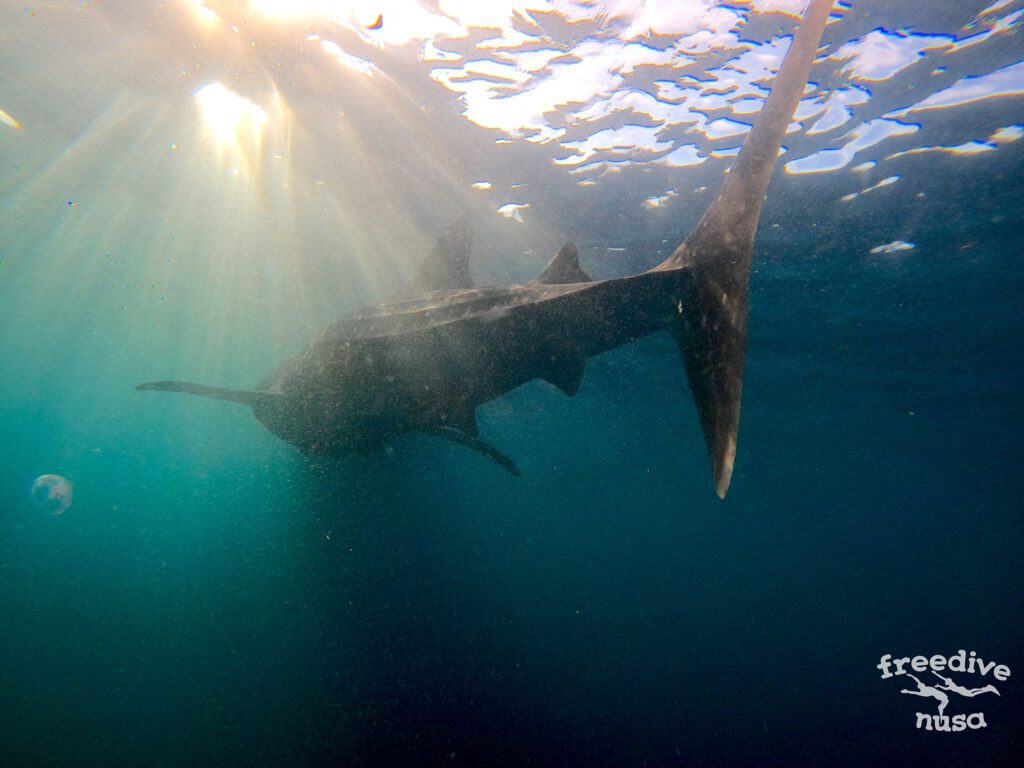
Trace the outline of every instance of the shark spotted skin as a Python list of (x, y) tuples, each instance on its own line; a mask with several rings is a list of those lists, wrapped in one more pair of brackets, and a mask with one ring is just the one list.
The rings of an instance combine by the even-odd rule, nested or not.
[(440, 238), (413, 279), (420, 296), (365, 308), (330, 325), (305, 351), (284, 361), (251, 392), (173, 381), (142, 383), (135, 389), (183, 392), (248, 404), (264, 427), (311, 455), (362, 453), (379, 449), (403, 433), (420, 430), (470, 447), (517, 475), (520, 471), (509, 457), (479, 438), (474, 409), (536, 378), (549, 381), (571, 397), (579, 389), (587, 359), (663, 329), (671, 332), (679, 344), (710, 456), (716, 493), (724, 499), (729, 486), (735, 460), (744, 364), (749, 269), (760, 212), (782, 138), (803, 92), (833, 0), (811, 0), (772, 90), (722, 188), (694, 230), (664, 262), (646, 273), (595, 282), (580, 267), (576, 247), (567, 243), (534, 282), (512, 286), (471, 287), (467, 262), (473, 234), (465, 220), (456, 221)]

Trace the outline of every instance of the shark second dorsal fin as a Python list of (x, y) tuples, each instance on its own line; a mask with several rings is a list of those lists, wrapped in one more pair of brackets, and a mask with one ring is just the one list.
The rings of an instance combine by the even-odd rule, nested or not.
[(544, 284), (565, 284), (591, 282), (592, 280), (582, 269), (579, 264), (579, 256), (578, 251), (574, 243), (566, 242), (534, 282)]
[(463, 445), (476, 451), (500, 465), (514, 476), (521, 476), (521, 472), (513, 460), (498, 449), (458, 429), (447, 426), (428, 426), (419, 428), (422, 432), (443, 438), (458, 444)]
[(439, 237), (430, 252), (426, 255), (412, 279), (411, 290), (416, 293), (473, 287), (469, 269), (469, 259), (473, 241), (473, 231), (467, 216), (461, 216), (449, 225)]

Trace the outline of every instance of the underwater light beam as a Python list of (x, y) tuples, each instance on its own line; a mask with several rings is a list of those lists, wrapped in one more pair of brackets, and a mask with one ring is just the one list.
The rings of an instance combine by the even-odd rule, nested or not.
[[(267, 114), (262, 108), (235, 93), (217, 81), (205, 85), (195, 92), (195, 97), (200, 107), (205, 125), (221, 145), (239, 145), (242, 138), (249, 138), (258, 141), (267, 122)], [(243, 131), (247, 131), (249, 136), (243, 137)]]

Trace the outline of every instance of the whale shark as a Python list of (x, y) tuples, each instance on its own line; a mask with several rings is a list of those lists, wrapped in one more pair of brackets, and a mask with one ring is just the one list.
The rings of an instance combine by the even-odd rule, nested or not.
[(535, 280), (519, 285), (473, 287), (468, 266), (474, 233), (466, 218), (457, 220), (441, 235), (411, 280), (412, 297), (360, 309), (329, 326), (308, 348), (278, 365), (251, 391), (176, 381), (139, 383), (135, 389), (181, 392), (245, 404), (266, 428), (311, 456), (374, 452), (404, 433), (419, 430), (471, 448), (516, 475), (521, 474), (513, 459), (479, 437), (475, 408), (535, 379), (547, 381), (571, 397), (579, 390), (588, 359), (653, 333), (666, 330), (676, 339), (701, 423), (718, 497), (726, 498), (736, 457), (744, 367), (750, 266), (759, 218), (780, 145), (802, 95), (832, 6), (832, 0), (811, 0), (766, 100), (720, 190), (692, 231), (662, 263), (638, 275), (593, 281), (581, 267), (576, 246), (567, 242)]

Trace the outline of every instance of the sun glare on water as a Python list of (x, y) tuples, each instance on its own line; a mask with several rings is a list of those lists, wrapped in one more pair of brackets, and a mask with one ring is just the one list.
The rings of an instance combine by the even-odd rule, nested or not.
[[(289, 19), (318, 13), (328, 15), (329, 11), (337, 12), (339, 3), (324, 2), (323, 0), (251, 0), (250, 5), (253, 10), (270, 17), (282, 19)], [(350, 5), (341, 3), (345, 6)]]
[(338, 20), (353, 16), (366, 19), (365, 24), (369, 24), (378, 15), (377, 4), (369, 4), (359, 0), (250, 0), (249, 6), (255, 11), (268, 17), (283, 20), (288, 20), (304, 17), (320, 17)]
[(216, 24), (219, 20), (216, 14), (210, 8), (206, 7), (202, 0), (186, 0), (191, 7), (196, 16), (202, 24), (209, 26)]
[(235, 93), (219, 82), (212, 82), (203, 86), (194, 94), (202, 114), (204, 124), (211, 136), (222, 146), (245, 148), (258, 148), (268, 119), (265, 111), (253, 102)]

